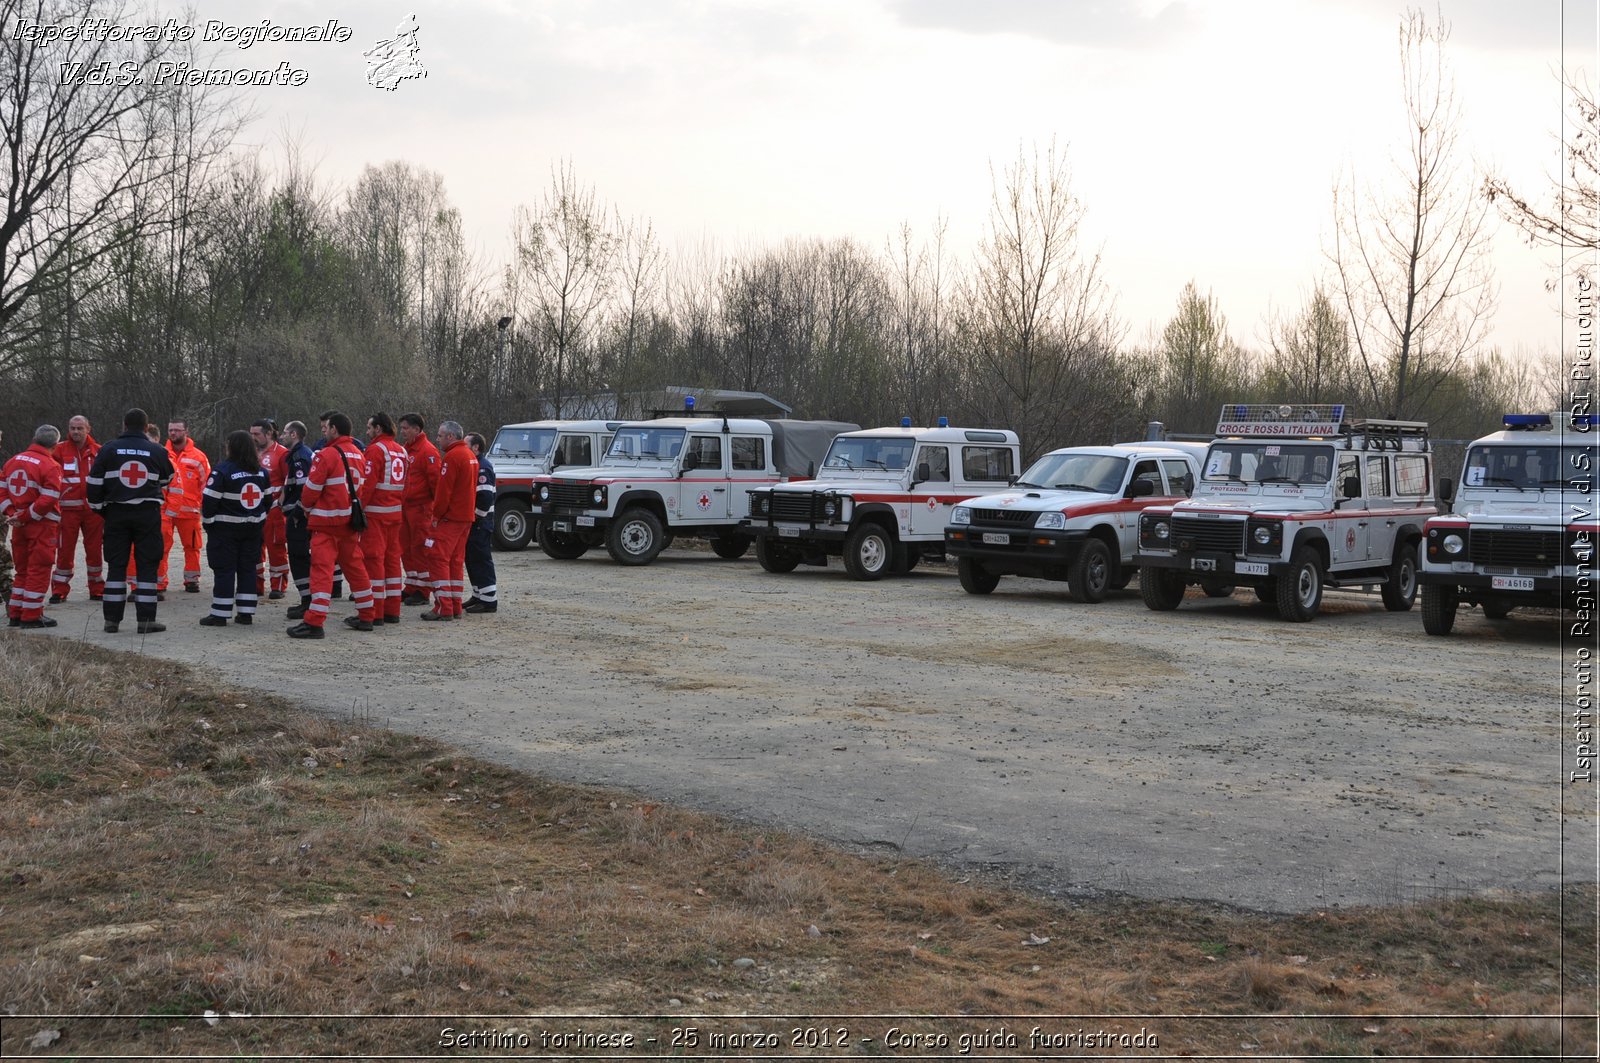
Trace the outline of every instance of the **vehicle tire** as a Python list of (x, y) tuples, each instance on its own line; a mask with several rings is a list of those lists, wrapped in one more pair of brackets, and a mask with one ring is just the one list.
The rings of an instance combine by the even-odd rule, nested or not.
[(916, 568), (921, 556), (916, 546), (902, 545), (896, 551), (893, 572), (898, 575), (908, 574)]
[(750, 548), (752, 541), (751, 537), (737, 534), (716, 537), (711, 540), (711, 546), (714, 553), (720, 558), (728, 560), (734, 560), (743, 557)]
[(1459, 591), (1457, 587), (1448, 585), (1430, 584), (1421, 588), (1423, 627), (1429, 635), (1447, 636), (1452, 630), (1459, 601)]
[(1501, 601), (1488, 600), (1481, 603), (1481, 608), (1484, 616), (1491, 620), (1500, 620), (1505, 618), (1512, 612), (1514, 605)]
[(1091, 536), (1082, 543), (1068, 573), (1068, 595), (1075, 601), (1091, 604), (1102, 602), (1110, 591), (1116, 566), (1116, 560), (1104, 542)]
[(846, 570), (850, 577), (857, 580), (876, 581), (889, 572), (892, 566), (895, 547), (891, 534), (881, 525), (869, 520), (863, 522), (851, 531), (845, 540), (843, 548), (843, 558)]
[(961, 587), (968, 593), (978, 595), (986, 595), (992, 592), (999, 583), (1000, 577), (990, 573), (970, 557), (961, 557), (958, 562), (958, 575)]
[(1233, 585), (1225, 585), (1210, 581), (1202, 581), (1201, 587), (1206, 597), (1211, 598), (1230, 598), (1236, 589)]
[(755, 547), (757, 560), (765, 572), (781, 574), (792, 572), (800, 563), (800, 556), (798, 552), (782, 545), (769, 537), (761, 537), (756, 540)]
[(1323, 591), (1323, 573), (1321, 559), (1316, 550), (1308, 545), (1296, 548), (1290, 562), (1290, 570), (1279, 578), (1277, 592), (1277, 607), (1281, 619), (1292, 622), (1308, 622), (1317, 615)]
[(540, 547), (547, 556), (559, 560), (572, 560), (580, 557), (588, 551), (589, 547), (576, 534), (557, 532), (544, 528), (538, 536)]
[(518, 498), (504, 498), (497, 501), (495, 507), (494, 534), (494, 545), (499, 550), (521, 550), (527, 547), (533, 537), (533, 525), (529, 517), (529, 504)]
[(1173, 570), (1148, 567), (1141, 567), (1139, 572), (1141, 597), (1148, 608), (1157, 611), (1170, 611), (1178, 608), (1184, 597), (1186, 585), (1182, 574)]
[(635, 506), (626, 510), (611, 522), (606, 534), (606, 546), (609, 554), (617, 563), (628, 566), (640, 566), (648, 564), (665, 548), (667, 542), (660, 519), (650, 510)]
[(1387, 582), (1380, 588), (1384, 607), (1390, 612), (1402, 612), (1411, 610), (1416, 597), (1418, 585), (1417, 569), (1418, 561), (1416, 543), (1410, 542), (1402, 546), (1390, 567)]
[(1257, 599), (1261, 603), (1276, 606), (1279, 583), (1278, 579), (1272, 578), (1254, 588), (1254, 592)]

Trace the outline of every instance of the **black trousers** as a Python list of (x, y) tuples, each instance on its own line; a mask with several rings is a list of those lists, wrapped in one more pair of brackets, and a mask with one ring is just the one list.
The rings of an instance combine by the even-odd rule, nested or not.
[(213, 597), (211, 615), (229, 619), (236, 610), (241, 616), (254, 614), (257, 603), (257, 568), (261, 553), (263, 527), (261, 523), (235, 524), (216, 521), (207, 526), (206, 552), (208, 564), (213, 574)]
[(310, 532), (304, 517), (291, 514), (286, 517), (285, 529), (287, 550), (292, 578), (301, 598), (301, 605), (309, 605), (311, 593), (310, 588), (311, 555), (310, 550)]
[[(136, 620), (143, 622), (154, 621), (157, 613), (158, 574), (162, 553), (162, 527), (159, 503), (140, 504), (109, 504), (101, 511), (104, 518), (104, 557), (107, 578), (102, 605), (104, 621), (117, 623), (123, 619), (127, 600), (134, 600)], [(135, 578), (131, 585), (127, 578), (130, 552), (135, 566)]]
[(475, 523), (469, 534), (466, 548), (465, 567), (474, 597), (487, 603), (497, 603), (496, 575), (492, 555), (492, 531), (485, 521)]

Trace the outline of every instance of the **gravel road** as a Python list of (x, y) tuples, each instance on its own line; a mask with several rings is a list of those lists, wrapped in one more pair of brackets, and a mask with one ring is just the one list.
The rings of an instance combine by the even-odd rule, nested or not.
[(702, 551), (671, 549), (649, 568), (621, 569), (599, 551), (574, 562), (553, 562), (537, 550), (497, 555), (502, 611), (443, 626), (417, 622), (418, 608), (380, 633), (354, 634), (335, 620), (322, 643), (293, 642), (283, 637), (282, 602), (266, 603), (255, 627), (199, 628), (210, 595), (171, 594), (161, 610), (164, 636), (106, 635), (82, 592), (52, 610), (58, 635), (180, 660), (323, 711), (449, 740), (485, 757), (560, 780), (620, 786), (687, 806), (812, 833), (863, 849), (932, 858), (951, 867), (1005, 873), (1033, 887), (1072, 896), (1111, 891), (1151, 898), (1196, 898), (1277, 911), (1401, 902), (1496, 888), (1539, 889), (1595, 878), (1594, 791), (1567, 791), (1567, 843), (1562, 845), (1562, 775), (1572, 760), (1561, 693), (1561, 623), (1549, 613), (1490, 622), (1473, 610), (1447, 639), (1425, 637), (1418, 613), (1387, 614), (1375, 596), (1331, 592), (1313, 624), (1283, 624), (1247, 590), (1222, 601), (1191, 597), (1176, 614), (1148, 612), (1133, 588), (1096, 607), (1073, 604), (1058, 584), (1008, 578), (986, 599), (963, 594), (950, 567), (927, 564), (906, 578), (856, 584), (834, 567), (769, 576), (751, 559), (725, 563)]

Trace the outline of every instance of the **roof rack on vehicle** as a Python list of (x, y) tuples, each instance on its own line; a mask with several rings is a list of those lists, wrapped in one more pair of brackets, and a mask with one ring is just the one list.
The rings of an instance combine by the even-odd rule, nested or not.
[(1347, 444), (1357, 436), (1365, 437), (1369, 449), (1406, 451), (1408, 442), (1415, 444), (1411, 449), (1425, 451), (1430, 449), (1429, 427), (1426, 422), (1405, 421), (1386, 419), (1367, 419), (1352, 422), (1346, 425)]

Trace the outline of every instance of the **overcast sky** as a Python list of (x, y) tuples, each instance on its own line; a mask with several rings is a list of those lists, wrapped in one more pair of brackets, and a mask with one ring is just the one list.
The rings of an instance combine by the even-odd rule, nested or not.
[[(269, 149), (291, 130), (326, 183), (347, 187), (365, 164), (400, 158), (441, 173), (480, 256), (503, 261), (514, 206), (535, 203), (561, 160), (625, 215), (650, 219), (671, 250), (712, 243), (728, 251), (800, 237), (851, 236), (877, 249), (906, 221), (922, 236), (942, 214), (958, 250), (982, 235), (992, 172), (1034, 144), (1066, 146), (1091, 243), (1101, 247), (1120, 313), (1135, 343), (1166, 322), (1186, 281), (1214, 291), (1238, 341), (1259, 347), (1268, 311), (1294, 312), (1326, 268), (1333, 182), (1342, 171), (1382, 183), (1403, 135), (1396, 28), (1405, 4), (1391, 0), (1053, 0), (472, 0), (458, 3), (321, 0), (317, 2), (206, 3), (194, 20), (313, 22), (335, 17), (354, 30), (349, 43), (266, 46), (227, 52), (227, 65), (270, 66), (285, 58), (312, 74), (306, 86), (248, 90), (259, 116), (245, 137)], [(1560, 68), (1597, 73), (1596, 15), (1593, 0), (1444, 0), (1439, 10), (1455, 29), (1449, 50), (1464, 116), (1460, 178), (1476, 186), (1488, 168), (1543, 196), (1559, 168)], [(1496, 222), (1496, 270), (1501, 294), (1490, 342), (1512, 352), (1559, 349), (1558, 296), (1545, 291), (1555, 264)], [(363, 52), (415, 12), (426, 78), (387, 92), (368, 86)]]

